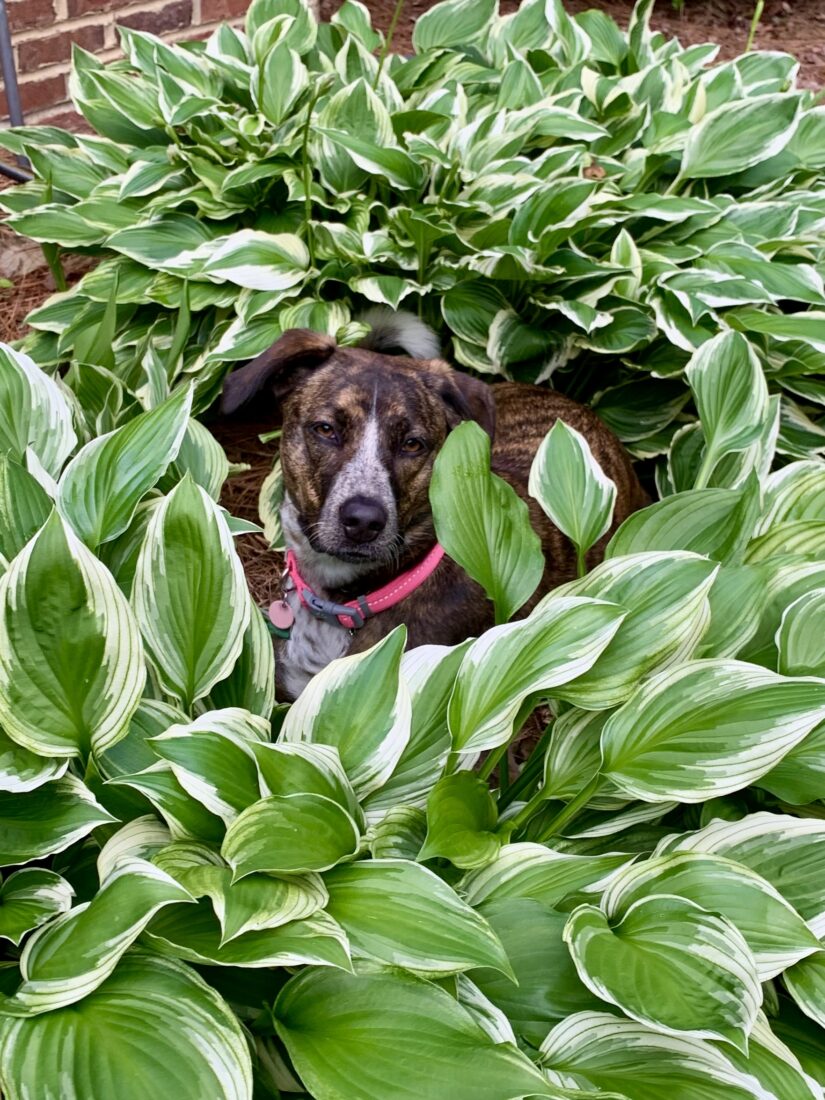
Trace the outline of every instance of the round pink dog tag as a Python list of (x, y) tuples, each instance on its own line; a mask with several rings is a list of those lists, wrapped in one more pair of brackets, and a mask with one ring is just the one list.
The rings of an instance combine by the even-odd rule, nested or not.
[(295, 618), (294, 612), (285, 600), (282, 599), (272, 602), (269, 609), (269, 618), (273, 625), (278, 629), (287, 630), (294, 624)]

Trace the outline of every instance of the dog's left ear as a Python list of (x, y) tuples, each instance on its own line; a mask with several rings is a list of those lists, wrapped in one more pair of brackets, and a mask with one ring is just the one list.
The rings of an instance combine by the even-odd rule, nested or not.
[(464, 373), (451, 369), (448, 374), (439, 380), (438, 391), (446, 407), (448, 423), (451, 429), (457, 426), (461, 421), (472, 420), (477, 421), (493, 440), (495, 432), (496, 410), (492, 388), (487, 384)]

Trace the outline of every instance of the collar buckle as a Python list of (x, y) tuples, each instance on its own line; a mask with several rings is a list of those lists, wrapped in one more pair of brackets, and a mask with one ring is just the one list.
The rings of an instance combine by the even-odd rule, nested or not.
[(339, 604), (322, 598), (307, 588), (303, 588), (301, 597), (313, 616), (331, 625), (342, 626), (341, 615), (351, 620), (350, 630), (359, 630), (365, 625), (366, 617), (357, 606)]

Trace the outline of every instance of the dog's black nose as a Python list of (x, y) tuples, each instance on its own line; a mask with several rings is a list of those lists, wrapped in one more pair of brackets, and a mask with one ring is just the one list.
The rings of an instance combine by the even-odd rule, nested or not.
[(339, 516), (347, 538), (359, 544), (374, 541), (385, 527), (388, 519), (386, 508), (377, 499), (357, 495), (348, 499), (340, 506)]

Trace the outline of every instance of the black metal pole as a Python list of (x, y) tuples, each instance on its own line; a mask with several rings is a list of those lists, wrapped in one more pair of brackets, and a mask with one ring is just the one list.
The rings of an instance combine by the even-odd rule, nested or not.
[[(12, 126), (24, 126), (24, 118), (17, 79), (11, 36), (6, 7), (6, 0), (0, 0), (0, 66), (6, 97), (9, 119)], [(0, 172), (18, 182), (25, 182), (32, 177), (26, 171), (21, 172), (5, 164), (0, 164)], [(20, 167), (25, 170), (28, 166), (27, 158), (17, 155), (15, 159)]]

